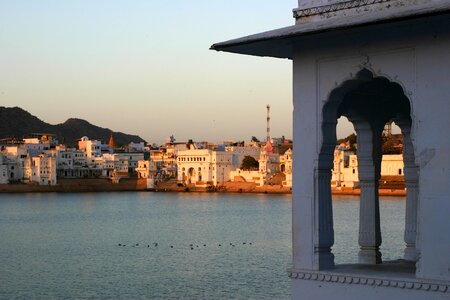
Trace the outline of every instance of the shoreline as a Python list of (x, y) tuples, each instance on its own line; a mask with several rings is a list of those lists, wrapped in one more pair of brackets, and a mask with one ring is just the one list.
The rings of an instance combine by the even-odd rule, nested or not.
[[(57, 185), (53, 186), (42, 186), (34, 184), (8, 184), (0, 185), (0, 194), (11, 193), (86, 193), (109, 192), (172, 192), (195, 193), (247, 193), (270, 194), (292, 194), (292, 188), (284, 187), (277, 185), (271, 185), (260, 187), (253, 183), (227, 182), (220, 189), (211, 191), (204, 188), (189, 186), (191, 187), (178, 186), (175, 181), (161, 182), (152, 190), (147, 189), (145, 179), (128, 178), (121, 180), (119, 184), (112, 184), (110, 180), (106, 179), (61, 179)], [(379, 189), (379, 196), (385, 196), (402, 197), (406, 196), (406, 189)], [(360, 189), (348, 189), (332, 188), (331, 190), (333, 195), (347, 195), (356, 196), (360, 195)]]

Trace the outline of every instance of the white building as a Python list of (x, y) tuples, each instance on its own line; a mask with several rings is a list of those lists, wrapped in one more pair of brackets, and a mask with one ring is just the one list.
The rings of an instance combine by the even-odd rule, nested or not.
[(238, 169), (230, 172), (230, 178), (233, 182), (237, 182), (242, 181), (255, 183), (260, 184), (261, 178), (261, 173), (257, 170), (244, 170)]
[(283, 181), (283, 186), (290, 187), (292, 187), (292, 177), (293, 157), (293, 153), (291, 149), (288, 149), (284, 154), (280, 156), (280, 171), (284, 173), (286, 177), (285, 181)]
[(138, 176), (138, 178), (146, 179), (147, 181), (147, 189), (151, 189), (155, 188), (155, 180), (157, 169), (156, 163), (148, 160), (141, 160), (138, 162), (138, 166), (135, 170)]
[(404, 168), (403, 155), (397, 154), (393, 154), (389, 155), (384, 155), (382, 156), (381, 169), (381, 176), (400, 176), (404, 175)]
[(207, 149), (194, 149), (196, 150), (179, 151), (177, 159), (178, 181), (188, 185), (193, 184), (205, 187), (211, 185), (216, 186), (221, 185), (230, 180), (230, 172), (237, 169), (240, 165), (235, 163), (237, 162), (233, 157), (233, 152), (219, 151), (215, 151)]
[(337, 148), (334, 152), (334, 156), (331, 183), (332, 187), (343, 187), (354, 188), (359, 186), (358, 170), (358, 166), (357, 157), (352, 151), (348, 151), (344, 149)]
[(245, 156), (250, 156), (257, 160), (260, 158), (260, 152), (261, 148), (256, 146), (226, 146), (225, 149), (226, 152), (232, 152), (233, 154), (233, 160), (234, 158), (233, 164), (237, 165), (241, 165), (242, 162)]
[(138, 143), (130, 142), (127, 147), (129, 153), (130, 152), (142, 152), (149, 151), (149, 148), (145, 146), (145, 143), (143, 142)]
[(24, 144), (23, 145), (23, 149), (32, 157), (37, 156), (45, 152), (45, 151), (50, 149), (52, 144), (51, 141), (46, 138), (45, 139), (34, 137), (32, 138), (27, 138), (23, 139)]
[(270, 153), (266, 150), (262, 150), (260, 153), (259, 163), (260, 181), (260, 186), (262, 186), (266, 184), (268, 180), (270, 180), (276, 173), (280, 172), (280, 155), (275, 153)]
[(135, 172), (135, 169), (138, 168), (138, 162), (142, 160), (144, 160), (144, 153), (135, 152), (131, 153), (117, 153), (113, 155), (119, 156), (118, 157), (120, 161), (126, 161), (127, 163), (127, 171), (131, 177), (132, 176), (133, 176)]
[(88, 137), (84, 136), (78, 142), (78, 148), (85, 153), (88, 158), (94, 157), (98, 157), (102, 155), (102, 152), (106, 151), (108, 149), (108, 145), (104, 144), (101, 143), (101, 141), (95, 140), (90, 140)]
[(2, 161), (3, 169), (6, 171), (8, 183), (12, 183), (21, 181), (23, 177), (24, 171), (22, 167), (24, 160), (21, 149), (14, 147), (8, 147), (0, 154), (2, 157)]
[(254, 153), (251, 156), (258, 160), (259, 166), (258, 170), (242, 170), (239, 168), (231, 172), (230, 175), (231, 180), (236, 182), (241, 181), (257, 183), (260, 187), (266, 185), (268, 181), (276, 175), (282, 173), (285, 175), (285, 179), (282, 181), (282, 185), (286, 187), (292, 187), (292, 150), (289, 149), (282, 155), (274, 153), (269, 153), (263, 148), (255, 148), (258, 150), (258, 154)]
[[(352, 151), (348, 151), (337, 148), (334, 153), (334, 157), (332, 175), (331, 183), (332, 187), (344, 187), (352, 188), (359, 187), (358, 158)], [(380, 176), (403, 176), (404, 170), (403, 156), (394, 154), (382, 155)]]
[[(103, 154), (102, 158), (103, 162), (103, 177), (111, 178), (112, 177), (116, 177), (118, 180), (122, 178), (126, 178), (130, 176), (129, 167), (129, 160), (127, 155), (113, 154)], [(133, 171), (134, 173), (134, 168)]]
[(8, 184), (9, 182), (8, 173), (8, 169), (7, 165), (3, 164), (4, 157), (1, 153), (0, 155), (0, 184)]
[[(295, 25), (213, 45), (214, 50), (291, 59), (293, 63), (294, 140), (299, 143), (294, 146), (293, 227), (293, 266), (288, 272), (293, 281), (293, 299), (450, 299), (450, 200), (450, 165), (449, 152), (450, 112), (448, 79), (450, 75), (450, 0), (381, 0), (367, 1), (347, 0), (298, 0), (298, 8), (294, 9)], [(354, 125), (358, 141), (358, 171), (361, 191), (358, 240), (360, 251), (357, 257), (358, 264), (336, 265), (332, 249), (334, 238), (332, 198), (330, 188), (336, 139), (336, 124), (339, 116), (346, 116)], [(386, 123), (393, 120), (400, 127), (403, 135), (404, 174), (407, 189), (403, 260), (383, 262), (381, 254), (381, 232), (378, 190), (378, 184), (381, 173), (381, 134)]]
[(56, 168), (57, 164), (55, 158), (44, 154), (32, 158), (31, 173), (32, 171), (31, 181), (39, 184), (40, 185), (57, 185), (57, 175)]

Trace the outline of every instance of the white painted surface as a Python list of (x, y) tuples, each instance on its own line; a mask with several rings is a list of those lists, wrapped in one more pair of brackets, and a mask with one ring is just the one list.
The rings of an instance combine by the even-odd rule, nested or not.
[[(417, 245), (420, 249), (420, 259), (417, 265), (417, 278), (450, 281), (450, 236), (446, 233), (450, 228), (450, 203), (447, 198), (450, 193), (450, 140), (446, 136), (446, 132), (450, 131), (450, 118), (449, 91), (447, 82), (450, 77), (450, 23), (446, 17), (438, 18), (425, 29), (420, 25), (411, 23), (407, 26), (383, 27), (366, 32), (358, 30), (353, 33), (348, 32), (344, 38), (340, 33), (335, 37), (312, 41), (294, 57), (294, 140), (309, 141), (295, 145), (294, 179), (298, 185), (294, 185), (293, 221), (294, 233), (294, 267), (302, 269), (316, 270), (314, 251), (317, 235), (315, 227), (310, 225), (315, 223), (315, 194), (314, 171), (317, 167), (319, 151), (322, 143), (322, 109), (332, 90), (353, 77), (363, 67), (369, 68), (377, 76), (382, 76), (401, 85), (411, 103), (412, 130), (411, 135), (416, 161), (420, 168), (419, 191), (419, 206), (417, 230)], [(372, 288), (347, 286), (345, 290), (364, 293), (368, 296), (381, 295), (394, 295), (398, 292), (376, 291), (376, 287)], [(305, 290), (305, 283), (300, 280), (294, 280), (294, 296), (299, 298)], [(331, 289), (327, 292), (336, 299), (345, 299), (347, 294), (343, 292), (340, 297)], [(424, 298), (418, 294), (414, 298)], [(390, 172), (384, 168), (383, 172)]]
[[(214, 45), (212, 49), (246, 54), (289, 58), (293, 58), (294, 120), (294, 146), (293, 227), (293, 269), (306, 270), (306, 276), (293, 276), (293, 295), (295, 299), (449, 299), (450, 279), (450, 200), (450, 140), (447, 135), (450, 130), (450, 90), (448, 82), (450, 75), (450, 18), (448, 14), (424, 18), (427, 13), (448, 12), (450, 4), (449, 0), (429, 1), (347, 1), (350, 5), (363, 6), (368, 10), (348, 9), (338, 9), (330, 13), (307, 16), (294, 26)], [(327, 273), (326, 268), (333, 268), (332, 256), (328, 253), (332, 240), (332, 221), (329, 211), (329, 192), (326, 181), (330, 178), (333, 128), (336, 124), (333, 115), (325, 115), (324, 107), (330, 101), (331, 96), (341, 98), (347, 95), (332, 94), (333, 91), (352, 91), (351, 82), (356, 82), (360, 86), (368, 77), (356, 81), (358, 72), (364, 69), (373, 77), (385, 79), (409, 100), (411, 123), (408, 132), (412, 146), (413, 160), (408, 160), (408, 185), (416, 194), (406, 200), (412, 204), (417, 201), (416, 245), (419, 257), (415, 274), (380, 272), (372, 284), (360, 284), (354, 281), (371, 275), (362, 271), (357, 274), (350, 270), (349, 278), (340, 276), (333, 277), (329, 280), (309, 280), (314, 276), (319, 277)], [(359, 161), (359, 177), (365, 179), (368, 193), (373, 195), (377, 165), (363, 164)], [(378, 228), (364, 222), (377, 210), (376, 206), (362, 208), (363, 228), (367, 225), (371, 234), (377, 234)], [(308, 1), (299, 1), (299, 8), (335, 4), (342, 1)], [(405, 237), (410, 242), (414, 219), (414, 213), (405, 220), (410, 231)], [(393, 21), (397, 22), (357, 27), (368, 22)], [(419, 16), (423, 17), (399, 22), (398, 18)], [(367, 241), (375, 244), (366, 246), (377, 247), (372, 235)], [(360, 159), (369, 161), (372, 154), (368, 151), (366, 156)], [(419, 169), (419, 180), (413, 176), (415, 168)], [(416, 209), (414, 205), (407, 205), (412, 211)], [(336, 90), (345, 84), (345, 89)], [(366, 143), (371, 139), (364, 137)]]

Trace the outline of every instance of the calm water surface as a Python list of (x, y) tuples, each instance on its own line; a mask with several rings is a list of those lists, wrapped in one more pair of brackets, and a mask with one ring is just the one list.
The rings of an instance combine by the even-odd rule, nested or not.
[[(285, 272), (291, 263), (291, 201), (289, 196), (231, 194), (97, 193), (93, 194), (44, 194), (0, 195), (0, 299), (33, 299), (64, 298), (91, 299), (199, 299), (290, 299), (290, 282)], [(356, 197), (335, 197), (334, 210), (336, 244), (333, 249), (338, 263), (357, 261), (358, 202)], [(383, 259), (401, 258), (403, 246), (404, 199), (386, 198), (381, 203), (381, 212), (383, 236)]]

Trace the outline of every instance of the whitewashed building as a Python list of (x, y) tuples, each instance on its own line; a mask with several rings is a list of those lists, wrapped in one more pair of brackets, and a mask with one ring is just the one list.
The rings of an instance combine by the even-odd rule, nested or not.
[(16, 147), (7, 147), (1, 155), (2, 157), (2, 164), (5, 168), (9, 184), (10, 183), (17, 182), (21, 181), (23, 177), (24, 171), (23, 167), (22, 167), (24, 160), (21, 149)]
[(138, 143), (130, 142), (127, 147), (127, 151), (130, 152), (142, 152), (149, 151), (149, 148), (145, 146), (145, 143), (143, 142)]
[(7, 184), (9, 183), (8, 174), (8, 169), (7, 165), (3, 164), (4, 158), (4, 157), (1, 153), (0, 156), (0, 184)]
[[(294, 9), (295, 25), (213, 45), (214, 50), (291, 59), (293, 63), (293, 84), (295, 160), (293, 171), (293, 267), (287, 272), (293, 280), (293, 299), (450, 299), (450, 293), (450, 184), (450, 140), (447, 135), (450, 130), (450, 89), (448, 83), (450, 76), (450, 0), (376, 0), (366, 1), (346, 0), (298, 0), (298, 8)], [(359, 182), (361, 187), (358, 240), (360, 249), (356, 264), (336, 265), (332, 247), (334, 243), (333, 212), (330, 182), (332, 176), (337, 118), (345, 115), (353, 124), (357, 133)], [(403, 260), (383, 262), (381, 250), (381, 230), (378, 191), (378, 184), (381, 173), (381, 137), (385, 124), (392, 121), (400, 126), (403, 137), (404, 174), (407, 190), (404, 240), (405, 248)]]
[(138, 166), (135, 170), (135, 171), (140, 179), (146, 179), (147, 181), (147, 189), (154, 189), (155, 187), (155, 180), (157, 171), (157, 167), (155, 162), (148, 160), (141, 160), (138, 162)]
[(103, 152), (104, 152), (108, 149), (108, 145), (104, 144), (103, 145), (101, 141), (95, 140), (90, 140), (88, 137), (84, 136), (78, 142), (78, 148), (85, 153), (88, 158), (101, 156)]
[(261, 186), (265, 185), (267, 181), (273, 177), (276, 173), (280, 172), (280, 155), (275, 153), (271, 153), (265, 150), (261, 150), (259, 161), (258, 159), (259, 164), (260, 182), (260, 186)]
[(138, 162), (144, 160), (144, 153), (140, 152), (131, 152), (127, 153), (119, 153), (113, 154), (119, 157), (117, 158), (121, 161), (126, 161), (127, 163), (127, 170), (130, 176), (133, 176), (135, 172), (135, 169), (138, 168)]
[(56, 168), (57, 164), (54, 157), (43, 154), (40, 155), (32, 158), (31, 171), (31, 181), (39, 184), (40, 185), (57, 185), (57, 173)]
[(21, 148), (25, 150), (31, 157), (37, 156), (43, 153), (51, 148), (51, 141), (46, 139), (43, 140), (42, 138), (32, 137), (34, 138), (27, 138), (23, 139), (24, 144)]
[(250, 182), (260, 184), (261, 178), (261, 173), (257, 170), (242, 170), (240, 168), (230, 172), (230, 179), (234, 182), (244, 181), (245, 182)]
[(280, 171), (284, 173), (286, 177), (282, 184), (287, 187), (292, 187), (292, 174), (293, 168), (292, 170), (293, 164), (293, 154), (292, 149), (288, 149), (284, 154), (280, 156)]
[(215, 151), (207, 149), (194, 149), (196, 150), (179, 151), (177, 159), (178, 181), (188, 185), (193, 184), (205, 187), (211, 185), (215, 186), (220, 185), (230, 180), (230, 172), (237, 169), (241, 164), (237, 164), (233, 157), (233, 152), (219, 151)]
[[(334, 153), (334, 157), (332, 175), (331, 183), (332, 187), (344, 187), (352, 188), (359, 187), (358, 158), (353, 152), (337, 148)], [(380, 176), (404, 176), (404, 169), (403, 156), (400, 154), (387, 154), (382, 155)]]
[(331, 186), (334, 187), (351, 188), (359, 187), (358, 166), (357, 157), (354, 152), (341, 149), (336, 149), (334, 153), (333, 167), (332, 171)]

